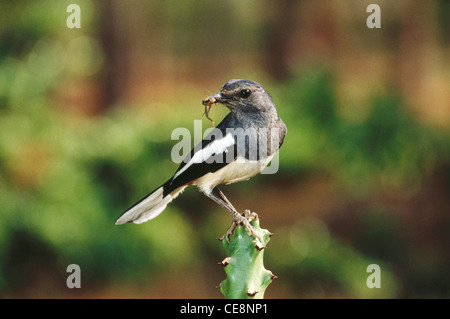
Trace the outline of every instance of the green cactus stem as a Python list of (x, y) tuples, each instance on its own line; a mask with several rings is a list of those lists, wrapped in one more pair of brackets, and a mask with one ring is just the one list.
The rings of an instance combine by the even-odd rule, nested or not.
[(249, 235), (245, 227), (241, 225), (236, 226), (229, 239), (230, 240), (222, 239), (222, 243), (227, 253), (227, 257), (223, 261), (219, 263), (224, 267), (227, 277), (219, 286), (220, 290), (227, 299), (263, 299), (266, 288), (276, 276), (270, 271), (264, 268), (263, 261), (264, 250), (270, 238), (271, 234), (268, 230), (260, 228), (258, 216), (253, 212), (248, 219), (253, 228), (254, 232), (259, 238), (259, 239)]

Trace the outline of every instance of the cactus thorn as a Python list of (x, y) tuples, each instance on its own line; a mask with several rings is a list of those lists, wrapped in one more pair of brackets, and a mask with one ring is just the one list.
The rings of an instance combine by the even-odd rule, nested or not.
[(250, 287), (246, 290), (248, 291), (246, 292), (249, 297), (254, 297), (257, 293), (257, 292), (254, 288)]
[(269, 237), (271, 237), (275, 234), (269, 231), (268, 233)]
[(222, 237), (218, 237), (217, 240), (219, 240), (221, 243), (223, 241), (224, 237), (225, 236), (220, 236)]
[(259, 240), (256, 240), (255, 248), (259, 251), (260, 251), (265, 248)]
[(220, 263), (223, 267), (227, 266), (230, 262), (230, 257), (226, 257), (225, 259), (218, 263), (219, 265)]
[(272, 273), (270, 273), (270, 276), (271, 280), (277, 279), (278, 277)]

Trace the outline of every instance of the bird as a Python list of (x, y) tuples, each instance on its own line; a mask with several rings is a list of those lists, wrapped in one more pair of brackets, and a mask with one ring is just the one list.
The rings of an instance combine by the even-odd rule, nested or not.
[(199, 143), (195, 146), (182, 162), (171, 178), (125, 211), (116, 221), (116, 225), (132, 222), (138, 224), (151, 220), (163, 212), (169, 203), (182, 193), (187, 186), (194, 185), (205, 195), (230, 213), (233, 217), (233, 221), (225, 236), (228, 241), (236, 225), (244, 225), (249, 234), (257, 238), (249, 222), (248, 213), (242, 214), (237, 211), (218, 186), (247, 180), (260, 173), (269, 163), (284, 141), (287, 130), (286, 126), (278, 114), (271, 96), (258, 82), (244, 79), (232, 79), (225, 83), (219, 92), (202, 101), (205, 106), (205, 111), (207, 118), (209, 110), (213, 104), (220, 103), (227, 107), (230, 111), (218, 125)]

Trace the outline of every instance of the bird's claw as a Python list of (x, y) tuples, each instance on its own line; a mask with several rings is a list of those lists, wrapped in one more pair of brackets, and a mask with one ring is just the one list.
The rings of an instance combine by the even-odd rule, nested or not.
[(251, 213), (250, 210), (246, 210), (241, 214), (237, 212), (236, 212), (233, 218), (233, 221), (231, 225), (228, 229), (225, 235), (225, 238), (229, 244), (231, 236), (237, 226), (243, 225), (245, 228), (248, 234), (261, 242), (261, 240), (258, 235), (254, 232), (252, 225), (250, 223), (251, 221), (258, 220), (258, 216), (255, 212)]

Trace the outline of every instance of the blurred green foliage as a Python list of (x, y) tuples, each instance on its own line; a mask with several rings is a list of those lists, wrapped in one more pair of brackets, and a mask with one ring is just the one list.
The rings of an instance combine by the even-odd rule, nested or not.
[(340, 114), (340, 106), (336, 99), (334, 74), (320, 66), (305, 71), (299, 76), (294, 78), (273, 94), (284, 112), (285, 121), (289, 129), (289, 137), (283, 147), (282, 158), (283, 164), (281, 169), (296, 170), (307, 170), (316, 169), (327, 172), (338, 179), (353, 191), (355, 196), (366, 195), (376, 187), (390, 188), (399, 191), (417, 190), (423, 178), (429, 175), (437, 165), (445, 163), (450, 154), (448, 132), (427, 127), (418, 123), (406, 112), (400, 95), (392, 91), (373, 94), (367, 115), (357, 122), (347, 119)]
[[(12, 246), (16, 233), (25, 232), (32, 237), (40, 238), (42, 245), (50, 247), (59, 257), (58, 263), (64, 265), (76, 260), (86, 274), (96, 272), (92, 277), (99, 281), (111, 276), (136, 276), (137, 272), (150, 269), (155, 273), (158, 268), (172, 264), (182, 266), (194, 255), (192, 241), (187, 240), (192, 231), (191, 227), (172, 207), (157, 225), (146, 227), (115, 227), (114, 222), (127, 203), (137, 200), (135, 193), (143, 196), (142, 190), (149, 188), (148, 181), (163, 181), (170, 165), (170, 158), (161, 159), (161, 154), (170, 153), (170, 144), (159, 139), (155, 141), (157, 126), (142, 122), (137, 115), (123, 114), (112, 119), (104, 118), (77, 128), (70, 128), (46, 106), (40, 105), (40, 112), (32, 111), (33, 107), (16, 112), (8, 112), (1, 117), (1, 161), (2, 165), (1, 188), (2, 222), (0, 226), (1, 242), (3, 247)], [(7, 249), (1, 251), (1, 260), (11, 262), (13, 250)], [(15, 277), (6, 277), (2, 272), (3, 281), (12, 286)], [(14, 124), (28, 121), (29, 125), (25, 129)]]
[(383, 268), (382, 277), (383, 290), (377, 289), (367, 289), (366, 282), (368, 276), (367, 267), (375, 260), (359, 253), (347, 245), (332, 237), (326, 225), (320, 220), (313, 218), (299, 219), (295, 225), (285, 227), (276, 230), (277, 240), (272, 243), (271, 248), (278, 253), (267, 254), (268, 263), (276, 269), (282, 269), (280, 277), (290, 283), (290, 289), (294, 295), (306, 295), (310, 294), (321, 299), (325, 292), (329, 295), (344, 295), (349, 298), (392, 298), (397, 296), (399, 285), (398, 279), (393, 275), (389, 265), (380, 259), (375, 261)]

